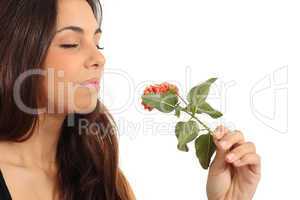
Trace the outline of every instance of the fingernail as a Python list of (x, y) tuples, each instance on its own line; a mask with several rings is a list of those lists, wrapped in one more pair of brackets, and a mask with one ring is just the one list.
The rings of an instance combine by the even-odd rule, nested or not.
[(213, 135), (214, 135), (218, 140), (220, 136), (220, 132), (219, 131), (215, 131)]
[(235, 155), (233, 153), (229, 153), (226, 157), (228, 161), (233, 161)]
[(219, 125), (218, 127), (218, 131), (223, 131), (224, 127), (223, 125)]
[(226, 141), (220, 141), (219, 145), (220, 143), (220, 145), (224, 150), (227, 149), (227, 145), (228, 145)]

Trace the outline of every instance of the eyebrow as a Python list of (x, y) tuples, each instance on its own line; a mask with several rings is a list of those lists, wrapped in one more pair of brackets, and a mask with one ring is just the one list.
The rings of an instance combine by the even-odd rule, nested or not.
[[(69, 26), (65, 27), (55, 32), (58, 33), (59, 33), (66, 30), (71, 30), (78, 33), (83, 34), (84, 34), (84, 30), (80, 27), (76, 26)], [(98, 27), (95, 31), (95, 33), (93, 34), (102, 33), (102, 31), (100, 27)]]

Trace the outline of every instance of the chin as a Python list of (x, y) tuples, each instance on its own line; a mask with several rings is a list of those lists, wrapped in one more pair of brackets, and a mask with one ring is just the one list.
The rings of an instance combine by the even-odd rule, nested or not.
[(75, 94), (74, 99), (74, 103), (70, 103), (72, 104), (71, 107), (74, 112), (82, 114), (90, 113), (91, 112), (96, 108), (98, 99), (98, 92), (95, 90), (94, 89), (90, 90), (90, 89), (88, 90), (85, 88), (81, 89), (78, 89)]
[(75, 109), (74, 109), (76, 113), (85, 114), (93, 112), (97, 105), (97, 98), (93, 98), (89, 101), (82, 101), (77, 104), (76, 105)]

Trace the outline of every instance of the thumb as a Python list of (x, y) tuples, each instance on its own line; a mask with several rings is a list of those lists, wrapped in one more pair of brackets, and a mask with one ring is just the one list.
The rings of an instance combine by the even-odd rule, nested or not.
[(228, 168), (228, 164), (225, 160), (226, 155), (226, 151), (220, 146), (219, 141), (220, 140), (230, 132), (231, 131), (227, 128), (221, 125), (214, 130), (213, 135), (213, 140), (216, 146), (216, 154), (212, 162), (210, 169), (211, 173), (215, 174), (219, 174), (223, 172)]

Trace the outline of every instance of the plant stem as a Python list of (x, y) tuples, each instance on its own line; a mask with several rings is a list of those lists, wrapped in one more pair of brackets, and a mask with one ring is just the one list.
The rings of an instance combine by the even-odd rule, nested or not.
[(196, 117), (189, 112), (185, 110), (181, 110), (186, 113), (196, 120), (197, 121), (211, 134), (213, 133), (210, 129), (209, 127), (208, 127), (201, 121)]
[(178, 96), (187, 106), (188, 104), (179, 94)]
[[(179, 103), (175, 106), (179, 106), (183, 109), (180, 110), (186, 113), (192, 117), (190, 118), (193, 118), (197, 121), (211, 134), (214, 132), (212, 131), (211, 130), (211, 129), (205, 125), (205, 124), (192, 114), (191, 113), (187, 111), (179, 105)], [(188, 105), (186, 101), (179, 95), (177, 96), (187, 105)], [(165, 102), (164, 103), (166, 104), (174, 108), (176, 107)]]
[(205, 127), (204, 129), (200, 129), (199, 131), (207, 130)]

